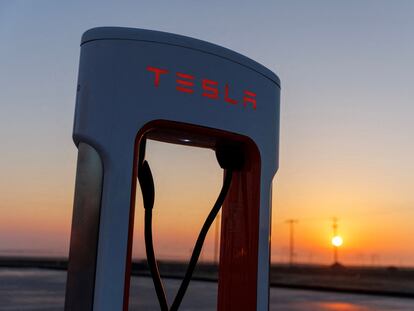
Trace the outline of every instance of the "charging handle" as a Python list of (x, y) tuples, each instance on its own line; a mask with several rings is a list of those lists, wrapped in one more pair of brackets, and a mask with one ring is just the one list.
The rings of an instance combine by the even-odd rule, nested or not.
[(143, 198), (143, 204), (145, 209), (152, 209), (154, 204), (155, 192), (155, 190), (153, 178), (148, 162), (144, 160), (139, 170), (138, 171), (138, 178), (142, 192)]
[(215, 151), (216, 157), (219, 164), (222, 169), (231, 169), (234, 171), (240, 170), (243, 168), (245, 160), (245, 154), (243, 146), (240, 144), (218, 144)]

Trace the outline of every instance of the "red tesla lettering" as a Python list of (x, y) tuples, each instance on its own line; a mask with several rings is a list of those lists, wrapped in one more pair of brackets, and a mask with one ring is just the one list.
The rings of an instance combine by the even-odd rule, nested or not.
[[(202, 91), (201, 96), (216, 100), (220, 98), (226, 102), (234, 105), (238, 104), (239, 101), (242, 102), (244, 107), (247, 107), (249, 105), (256, 111), (257, 105), (256, 93), (248, 90), (244, 90), (242, 100), (237, 100), (230, 97), (230, 87), (228, 82), (221, 84), (217, 81), (205, 78), (201, 80), (201, 86)], [(195, 83), (200, 83), (199, 81), (195, 79), (195, 76), (188, 74), (180, 72), (176, 72), (176, 91), (192, 94), (199, 89), (197, 84), (197, 88)], [(169, 73), (168, 70), (150, 66), (148, 66), (146, 70), (154, 73), (154, 86), (159, 87), (161, 75)], [(224, 84), (224, 97), (221, 92), (223, 84)]]
[(188, 93), (192, 93), (195, 91), (189, 87), (194, 87), (194, 82), (190, 81), (187, 81), (190, 80), (194, 80), (194, 76), (182, 73), (177, 72), (176, 74), (178, 78), (187, 79), (187, 80), (185, 80), (177, 79), (176, 81), (178, 85), (182, 85), (180, 86), (176, 86), (176, 89), (179, 91)]
[(229, 87), (227, 83), (225, 86), (225, 101), (232, 104), (237, 104), (237, 100), (233, 99), (232, 100), (229, 96)]
[(243, 103), (246, 108), (247, 102), (252, 103), (254, 111), (255, 109), (256, 111), (256, 98), (255, 100), (256, 95), (255, 93), (245, 90), (244, 92), (245, 96), (243, 98)]
[(215, 81), (206, 79), (203, 79), (202, 82), (202, 87), (204, 91), (201, 96), (208, 97), (213, 99), (217, 99), (218, 97), (218, 91), (217, 87), (211, 87), (213, 86), (217, 86), (219, 82)]
[(155, 87), (157, 87), (159, 86), (160, 76), (161, 74), (165, 74), (168, 73), (168, 70), (158, 68), (149, 66), (148, 65), (147, 70), (155, 73), (155, 77), (154, 82)]

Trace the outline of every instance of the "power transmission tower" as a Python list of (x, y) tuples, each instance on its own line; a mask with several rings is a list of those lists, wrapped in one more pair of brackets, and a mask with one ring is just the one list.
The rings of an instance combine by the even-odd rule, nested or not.
[[(334, 239), (337, 235), (338, 225), (338, 219), (335, 217), (333, 217), (332, 220), (333, 237)], [(334, 265), (337, 265), (338, 263), (338, 247), (335, 245), (333, 245), (334, 261)]]
[(285, 221), (289, 226), (289, 232), (290, 230), (289, 239), (289, 266), (292, 267), (294, 263), (294, 258), (295, 254), (294, 249), (294, 225), (298, 223), (298, 220), (293, 219), (289, 219)]

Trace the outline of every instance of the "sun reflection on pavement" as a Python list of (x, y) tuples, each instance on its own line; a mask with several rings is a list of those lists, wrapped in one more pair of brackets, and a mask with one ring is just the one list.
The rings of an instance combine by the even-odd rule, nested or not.
[(361, 306), (356, 305), (351, 303), (339, 302), (325, 302), (321, 303), (318, 303), (318, 310), (325, 311), (372, 311), (373, 309)]

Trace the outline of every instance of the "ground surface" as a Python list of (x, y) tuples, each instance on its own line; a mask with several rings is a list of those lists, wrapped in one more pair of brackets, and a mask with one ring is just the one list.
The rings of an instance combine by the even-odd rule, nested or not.
[[(30, 269), (0, 269), (0, 311), (20, 311), (33, 310), (52, 311), (63, 310), (64, 292), (66, 272)], [(357, 295), (297, 290), (291, 290), (276, 288), (271, 288), (271, 310), (302, 311), (386, 311), (395, 310), (410, 311), (414, 310), (414, 299), (402, 299), (361, 295)], [(195, 310), (199, 311), (208, 310), (215, 310), (216, 295), (217, 287), (215, 283), (197, 281), (192, 283), (180, 309), (184, 311)], [(144, 277), (132, 277), (130, 310), (159, 310), (153, 289), (151, 279)], [(181, 282), (177, 280), (165, 280), (167, 292), (171, 297)]]

